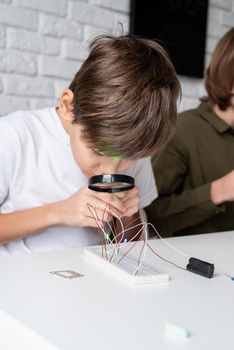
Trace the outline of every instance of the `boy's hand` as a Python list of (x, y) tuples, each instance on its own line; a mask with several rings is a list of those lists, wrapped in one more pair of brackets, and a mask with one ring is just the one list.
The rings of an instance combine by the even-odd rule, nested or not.
[(116, 193), (115, 196), (120, 197), (126, 209), (123, 215), (125, 217), (130, 217), (135, 214), (138, 213), (139, 209), (139, 191), (137, 187), (132, 188), (134, 189), (128, 190), (130, 191)]
[(214, 204), (219, 205), (222, 203), (230, 201), (234, 201), (234, 169), (227, 174), (221, 178), (218, 179), (212, 182), (211, 187), (211, 200), (212, 200)]
[(97, 213), (99, 220), (104, 222), (112, 220), (112, 216), (108, 209), (109, 207), (112, 212), (119, 217), (128, 216), (132, 213), (136, 211), (136, 203), (138, 203), (136, 192), (130, 194), (131, 190), (129, 194), (125, 193), (120, 197), (114, 194), (110, 193), (96, 192), (85, 187), (83, 187), (73, 195), (67, 199), (57, 203), (57, 213), (59, 216), (59, 224), (68, 226), (89, 227), (98, 227), (98, 224), (95, 220), (92, 214)]

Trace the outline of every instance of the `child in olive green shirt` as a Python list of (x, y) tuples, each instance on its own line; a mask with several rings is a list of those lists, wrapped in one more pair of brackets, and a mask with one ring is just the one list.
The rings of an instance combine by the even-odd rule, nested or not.
[(162, 235), (181, 235), (230, 230), (234, 230), (234, 95), (234, 27), (219, 41), (214, 53), (205, 80), (208, 96), (198, 108), (179, 114), (176, 133), (164, 151), (153, 159), (153, 166), (159, 193), (159, 197), (151, 205), (147, 210), (148, 217)]

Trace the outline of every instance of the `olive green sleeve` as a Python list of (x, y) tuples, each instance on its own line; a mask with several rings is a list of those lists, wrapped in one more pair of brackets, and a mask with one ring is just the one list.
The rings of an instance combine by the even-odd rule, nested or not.
[(189, 167), (189, 162), (186, 158), (186, 152), (180, 148), (179, 142), (173, 142), (177, 140), (173, 140), (162, 154), (152, 162), (154, 171), (159, 194), (159, 196), (146, 210), (149, 221), (165, 236), (169, 236), (176, 232), (195, 225), (199, 224), (209, 218), (216, 215), (219, 211), (223, 211), (223, 207), (221, 208), (217, 207), (210, 199), (210, 183), (204, 184), (193, 189), (181, 190), (184, 186), (184, 180), (190, 177), (186, 175)]

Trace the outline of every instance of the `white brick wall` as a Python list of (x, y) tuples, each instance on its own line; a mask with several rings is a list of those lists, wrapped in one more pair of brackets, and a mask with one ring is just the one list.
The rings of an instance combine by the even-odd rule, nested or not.
[(29, 29), (33, 31), (37, 30), (38, 22), (38, 14), (36, 11), (32, 11), (27, 9), (14, 6), (11, 3), (7, 4), (1, 4), (0, 2), (0, 23), (2, 23), (8, 26), (20, 27)]
[(6, 50), (1, 50), (0, 53), (0, 73), (2, 78), (6, 72), (7, 73), (18, 74), (16, 73), (22, 74), (22, 80), (24, 77), (24, 75), (36, 75), (37, 71), (37, 62), (36, 57), (30, 54), (22, 52), (11, 50), (10, 52), (7, 48)]
[[(38, 108), (55, 104), (63, 88), (67, 87), (70, 81), (87, 55), (87, 45), (90, 39), (99, 34), (119, 34), (122, 30), (120, 23), (122, 23), (125, 33), (128, 33), (130, 0), (20, 0), (0, 0), (0, 116), (18, 109)], [(206, 61), (208, 64), (212, 52), (218, 40), (234, 23), (234, 0), (210, 0), (207, 36)], [(183, 110), (197, 105), (199, 96), (204, 95), (204, 88), (202, 79), (193, 79), (185, 77), (180, 77), (182, 85), (183, 97), (179, 109)]]
[(18, 109), (38, 108), (56, 104), (62, 90), (67, 87), (88, 53), (88, 41), (97, 34), (116, 34), (116, 29), (120, 34), (121, 28), (118, 22), (122, 23), (127, 34), (129, 26), (129, 0), (49, 0), (0, 0), (0, 116)]

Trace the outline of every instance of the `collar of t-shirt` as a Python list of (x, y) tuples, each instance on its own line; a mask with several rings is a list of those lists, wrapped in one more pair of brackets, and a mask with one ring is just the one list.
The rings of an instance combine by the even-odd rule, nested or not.
[(220, 133), (223, 133), (232, 130), (232, 129), (228, 123), (227, 123), (216, 114), (211, 108), (207, 102), (202, 102), (199, 106), (198, 108), (202, 117)]

